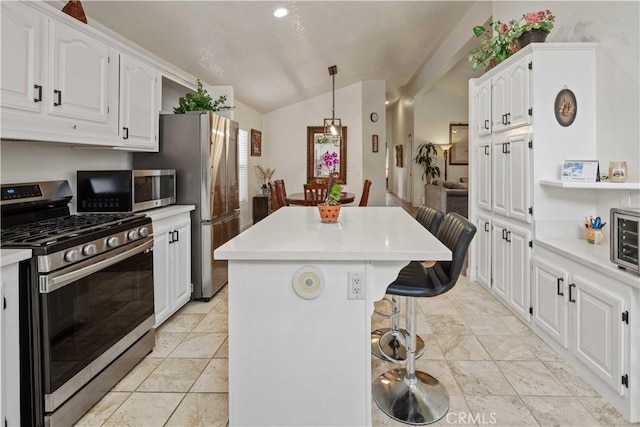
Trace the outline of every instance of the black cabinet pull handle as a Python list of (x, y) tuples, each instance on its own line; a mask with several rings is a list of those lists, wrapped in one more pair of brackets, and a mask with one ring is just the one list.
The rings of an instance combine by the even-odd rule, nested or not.
[(563, 283), (564, 279), (562, 278), (558, 278), (557, 281), (557, 295), (560, 296), (564, 296), (564, 294), (565, 293), (561, 292), (561, 283)]
[(507, 143), (503, 143), (502, 146), (502, 152), (503, 154), (507, 154)]
[(507, 242), (511, 242), (510, 235), (511, 237), (511, 232), (509, 231), (507, 231), (507, 235), (506, 240)]
[(502, 239), (505, 240), (507, 239), (506, 235), (507, 231), (508, 230), (504, 229), (501, 231), (502, 235)]
[(485, 120), (484, 128), (487, 129), (489, 129), (489, 120)]
[(572, 288), (576, 287), (576, 285), (574, 284), (569, 284), (569, 301), (575, 303), (576, 301), (572, 296)]
[(179, 230), (176, 230), (174, 231), (175, 235), (175, 240), (176, 242), (179, 241)]
[(170, 232), (168, 233), (170, 237), (169, 238), (169, 244), (174, 243), (175, 239), (174, 241), (174, 232)]
[(54, 106), (60, 106), (62, 103), (62, 94), (61, 96), (62, 91), (58, 90), (54, 90), (54, 95), (57, 95), (57, 102), (54, 101)]
[(510, 113), (507, 113), (506, 115), (505, 113), (506, 123), (504, 124), (509, 125), (511, 124), (510, 117)]
[(489, 222), (485, 222), (484, 226), (484, 230), (485, 232), (489, 232)]
[(128, 127), (123, 127), (123, 139), (128, 139), (129, 137), (129, 131)]
[(38, 95), (35, 99), (34, 97), (34, 102), (41, 102), (42, 100), (42, 86), (40, 85), (34, 85), (34, 88), (38, 91)]
[(505, 154), (510, 154), (510, 142), (506, 142), (508, 143), (505, 143), (506, 149)]
[(508, 124), (506, 122), (506, 114), (503, 114), (501, 118), (503, 119), (501, 121), (503, 125), (504, 125)]
[(489, 155), (490, 154), (489, 151), (489, 145), (485, 145), (484, 148), (484, 153), (485, 155)]

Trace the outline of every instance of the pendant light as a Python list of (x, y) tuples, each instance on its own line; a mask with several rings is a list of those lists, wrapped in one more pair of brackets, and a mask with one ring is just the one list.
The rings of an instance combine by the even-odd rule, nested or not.
[(341, 140), (342, 128), (341, 123), (341, 119), (335, 117), (335, 76), (337, 73), (337, 64), (328, 68), (329, 74), (332, 78), (332, 85), (333, 83), (332, 92), (332, 118), (324, 118), (324, 133), (335, 145), (339, 144)]

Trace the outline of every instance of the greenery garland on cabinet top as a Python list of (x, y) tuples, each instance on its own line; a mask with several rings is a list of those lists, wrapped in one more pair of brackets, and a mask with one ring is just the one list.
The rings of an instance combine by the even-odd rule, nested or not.
[(179, 114), (189, 111), (221, 111), (234, 109), (236, 106), (229, 106), (224, 104), (227, 102), (227, 95), (221, 95), (218, 99), (214, 101), (203, 86), (202, 82), (197, 78), (196, 83), (197, 89), (195, 93), (187, 93), (184, 97), (180, 97), (179, 101), (179, 106), (174, 108), (174, 113)]

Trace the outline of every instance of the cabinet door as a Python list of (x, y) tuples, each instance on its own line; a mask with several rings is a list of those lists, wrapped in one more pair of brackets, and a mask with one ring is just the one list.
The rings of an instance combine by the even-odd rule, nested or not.
[(477, 89), (476, 95), (477, 101), (476, 105), (477, 111), (477, 122), (476, 131), (478, 136), (487, 135), (491, 133), (491, 123), (492, 119), (491, 114), (491, 79), (481, 84)]
[(506, 239), (507, 233), (506, 225), (494, 220), (492, 225), (491, 242), (492, 253), (491, 260), (492, 284), (492, 289), (496, 295), (506, 302), (508, 302), (507, 288), (509, 257), (507, 243)]
[(491, 143), (487, 143), (479, 146), (475, 149), (479, 152), (477, 157), (478, 161), (478, 206), (487, 211), (491, 211), (492, 206), (491, 205), (492, 201), (491, 197), (492, 189), (491, 177), (492, 173), (491, 166)]
[(190, 300), (191, 293), (191, 229), (190, 216), (186, 214), (186, 217), (174, 224), (173, 229), (174, 239), (172, 245), (172, 266), (174, 274), (174, 281), (172, 292), (172, 311), (176, 311)]
[(492, 132), (494, 133), (506, 130), (507, 128), (507, 123), (508, 93), (507, 76), (505, 70), (492, 78), (491, 116), (492, 118)]
[[(83, 120), (104, 125), (110, 129), (115, 138), (117, 134), (117, 109), (110, 115), (109, 102), (117, 98), (117, 74), (112, 72), (110, 61), (110, 49), (106, 44), (62, 23), (50, 20), (52, 41), (51, 76), (49, 112), (54, 115)], [(115, 76), (116, 85), (112, 80)]]
[(528, 145), (530, 138), (529, 134), (524, 134), (509, 138), (506, 157), (507, 162), (507, 173), (505, 177), (507, 189), (506, 204), (507, 216), (520, 221), (529, 223), (531, 219), (528, 209), (532, 207), (531, 201), (530, 164), (530, 149)]
[(154, 307), (156, 323), (156, 328), (171, 315), (169, 284), (171, 279), (170, 254), (171, 231), (164, 221), (154, 222)]
[(42, 16), (30, 8), (25, 6), (18, 2), (2, 2), (1, 7), (1, 46), (2, 52), (1, 81), (1, 96), (0, 101), (3, 108), (7, 107), (39, 113), (42, 109), (43, 89), (43, 82), (41, 77), (43, 40), (42, 36), (43, 20)]
[(531, 123), (531, 115), (529, 115), (530, 101), (530, 86), (529, 79), (530, 71), (528, 67), (530, 60), (530, 56), (525, 56), (509, 66), (506, 71), (507, 77), (507, 107), (506, 109), (507, 127), (511, 129), (517, 127), (527, 125)]
[(531, 287), (531, 294), (533, 310), (532, 322), (535, 324), (564, 347), (567, 348), (568, 344), (567, 335), (567, 321), (568, 317), (567, 312), (566, 300), (568, 293), (568, 278), (566, 273), (561, 269), (538, 258), (533, 260)]
[(476, 225), (478, 231), (476, 235), (477, 243), (476, 242), (477, 258), (477, 277), (478, 281), (488, 287), (491, 287), (491, 218), (483, 215), (478, 215)]
[(492, 150), (491, 148), (492, 158), (491, 172), (492, 178), (492, 189), (491, 196), (493, 212), (504, 216), (508, 216), (508, 177), (509, 171), (507, 154), (508, 140), (501, 140), (492, 143)]
[(509, 252), (509, 273), (507, 283), (509, 287), (508, 294), (508, 302), (511, 308), (524, 319), (529, 319), (530, 295), (530, 290), (529, 271), (530, 268), (529, 243), (530, 238), (528, 230), (510, 226), (507, 232), (507, 241)]
[(137, 147), (157, 151), (159, 143), (157, 139), (159, 114), (158, 97), (158, 74), (155, 69), (123, 53), (120, 57), (120, 116), (121, 120), (120, 131), (120, 136), (124, 139), (125, 147)]
[(623, 392), (621, 380), (623, 366), (622, 359), (622, 342), (623, 324), (621, 320), (621, 314), (624, 309), (624, 303), (622, 299), (606, 290), (606, 284), (597, 286), (582, 278), (575, 277), (574, 282), (576, 286), (573, 297), (575, 308), (575, 337), (574, 348), (575, 356), (611, 387), (622, 396)]

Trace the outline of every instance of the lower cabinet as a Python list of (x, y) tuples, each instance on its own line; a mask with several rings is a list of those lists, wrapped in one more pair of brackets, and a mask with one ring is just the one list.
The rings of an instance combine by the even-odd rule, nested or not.
[(491, 287), (491, 217), (479, 213), (477, 216), (476, 226), (478, 230), (476, 234), (475, 241), (477, 253), (477, 281), (481, 283), (487, 287)]
[(3, 425), (12, 426), (20, 426), (20, 421), (19, 407), (20, 408), (19, 350), (18, 346), (19, 338), (18, 302), (19, 280), (18, 263), (3, 266), (0, 271), (0, 300), (4, 303), (0, 309), (0, 420), (5, 420)]
[(629, 326), (629, 312), (632, 301), (632, 289), (609, 277), (551, 253), (537, 251), (532, 270), (532, 306), (533, 310), (532, 323), (568, 350), (572, 356), (591, 371), (619, 395), (624, 396), (628, 383)]
[(529, 320), (530, 294), (529, 278), (530, 264), (530, 232), (526, 229), (514, 226), (505, 221), (499, 220), (494, 217), (491, 229), (491, 259), (492, 289), (497, 296), (507, 303), (513, 312), (525, 320)]
[(183, 212), (178, 214), (153, 221), (154, 237), (154, 304), (156, 323), (157, 327), (190, 300), (191, 292), (191, 225), (189, 212)]

